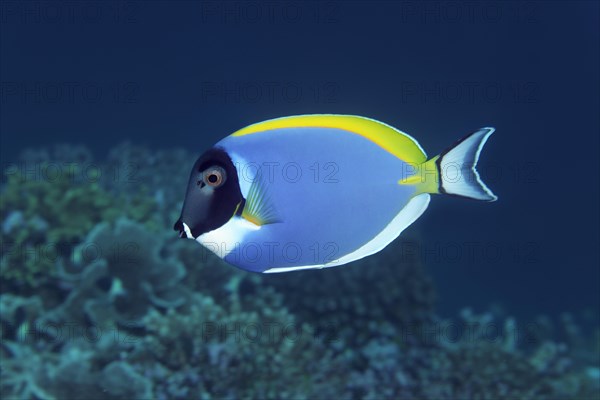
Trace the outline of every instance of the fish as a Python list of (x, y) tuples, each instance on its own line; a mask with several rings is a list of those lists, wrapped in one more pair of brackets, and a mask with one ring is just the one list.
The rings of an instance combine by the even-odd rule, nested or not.
[(180, 217), (173, 226), (181, 238), (193, 239), (228, 263), (244, 270), (261, 273), (274, 273), (341, 266), (379, 252), (393, 241), (427, 209), (432, 194), (448, 195), (489, 202), (497, 200), (497, 196), (482, 182), (476, 167), (482, 148), (495, 129), (490, 127), (482, 128), (466, 136), (436, 156), (429, 158), (414, 137), (375, 119), (352, 115), (316, 114), (284, 117), (249, 125), (224, 138), (197, 158), (191, 170)]

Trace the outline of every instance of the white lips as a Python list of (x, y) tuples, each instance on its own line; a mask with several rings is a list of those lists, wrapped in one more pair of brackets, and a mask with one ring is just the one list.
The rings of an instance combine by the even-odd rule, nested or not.
[(187, 238), (190, 239), (194, 239), (190, 229), (188, 225), (186, 223), (182, 223), (183, 225), (184, 230)]

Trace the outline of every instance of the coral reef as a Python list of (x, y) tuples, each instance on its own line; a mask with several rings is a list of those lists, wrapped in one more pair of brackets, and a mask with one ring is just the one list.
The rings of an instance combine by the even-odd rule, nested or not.
[[(18, 285), (22, 292), (26, 293), (53, 282), (58, 276), (57, 264), (68, 260), (73, 248), (82, 241), (89, 231), (99, 223), (106, 221), (113, 221), (120, 215), (143, 222), (151, 229), (158, 230), (158, 225), (155, 221), (156, 206), (152, 200), (139, 195), (128, 198), (113, 195), (103, 188), (97, 180), (88, 176), (83, 172), (84, 166), (75, 162), (65, 162), (60, 163), (43, 160), (39, 164), (28, 162), (26, 167), (21, 168), (16, 164), (10, 165), (3, 171), (6, 181), (2, 188), (2, 195), (0, 199), (0, 216), (3, 222), (0, 237), (2, 245), (2, 257), (0, 261), (0, 276), (3, 285)], [(42, 153), (33, 153), (36, 160), (44, 157)], [(77, 157), (82, 158), (78, 149)]]
[[(176, 259), (167, 255), (162, 250), (169, 241), (163, 234), (152, 233), (143, 225), (121, 217), (113, 225), (103, 221), (90, 231), (85, 241), (76, 248), (75, 253), (76, 263), (81, 270), (80, 274), (63, 274), (63, 278), (71, 284), (72, 288), (63, 303), (58, 307), (46, 314), (44, 322), (62, 322), (66, 321), (84, 323), (87, 319), (93, 324), (104, 327), (116, 322), (128, 325), (136, 325), (145, 314), (149, 306), (161, 308), (171, 308), (180, 306), (186, 302), (187, 291), (179, 284), (186, 272), (185, 267)], [(85, 255), (91, 249), (93, 253), (91, 257)]]
[[(326, 343), (315, 338), (311, 327), (298, 322), (281, 304), (280, 294), (268, 290), (260, 307), (250, 312), (240, 311), (239, 299), (232, 301), (228, 307), (221, 307), (213, 298), (196, 294), (188, 311), (184, 313), (177, 313), (172, 310), (163, 315), (155, 311), (148, 314), (144, 322), (149, 334), (140, 344), (140, 350), (136, 358), (142, 357), (146, 359), (138, 365), (154, 379), (156, 398), (188, 398), (194, 394), (202, 398), (294, 398), (334, 395), (342, 377), (335, 366), (340, 364), (332, 358)], [(231, 376), (236, 376), (236, 384), (232, 385)]]
[[(467, 308), (456, 318), (441, 320), (435, 313), (435, 286), (412, 249), (413, 238), (398, 240), (376, 255), (339, 268), (271, 275), (252, 274), (227, 265), (192, 241), (178, 239), (170, 229), (180, 207), (189, 166), (195, 157), (183, 150), (156, 152), (126, 143), (114, 149), (104, 161), (97, 163), (84, 147), (68, 146), (24, 152), (19, 161), (41, 166), (74, 164), (70, 173), (53, 178), (32, 176), (11, 165), (5, 171), (0, 203), (2, 258), (0, 273), (0, 395), (2, 399), (136, 399), (239, 398), (450, 399), (461, 398), (488, 399), (597, 399), (600, 395), (600, 331), (596, 314), (544, 316), (527, 325), (496, 311), (476, 313)], [(80, 172), (92, 164), (103, 172), (94, 180)], [(58, 251), (40, 260), (38, 249), (51, 245)], [(15, 252), (15, 247), (34, 251)]]
[[(598, 396), (599, 385), (594, 376), (598, 368), (582, 369), (576, 365), (577, 359), (573, 357), (574, 350), (567, 345), (546, 340), (540, 343), (531, 336), (533, 332), (523, 332), (512, 318), (498, 322), (490, 312), (475, 316), (468, 308), (457, 321), (434, 321), (420, 332), (424, 340), (422, 345), (404, 349), (392, 342), (374, 339), (362, 350), (370, 368), (362, 372), (353, 374), (351, 384), (354, 397), (368, 399), (399, 398), (451, 399), (460, 398), (489, 399), (544, 399), (565, 398), (592, 399)], [(522, 347), (527, 342), (532, 346), (532, 351), (525, 351)]]

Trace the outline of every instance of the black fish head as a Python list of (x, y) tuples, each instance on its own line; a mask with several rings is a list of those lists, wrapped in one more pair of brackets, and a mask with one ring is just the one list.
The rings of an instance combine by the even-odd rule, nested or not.
[(192, 169), (189, 180), (181, 214), (174, 226), (174, 230), (178, 231), (181, 238), (196, 238), (204, 233), (214, 230), (224, 225), (232, 218), (243, 198), (240, 188), (237, 170), (228, 154), (221, 148), (216, 147), (209, 150), (197, 159)]

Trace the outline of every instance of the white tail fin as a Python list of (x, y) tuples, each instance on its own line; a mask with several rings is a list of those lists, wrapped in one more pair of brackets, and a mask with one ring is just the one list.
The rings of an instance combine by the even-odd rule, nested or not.
[(441, 153), (436, 162), (438, 166), (440, 177), (440, 183), (439, 192), (454, 195), (485, 201), (494, 201), (498, 199), (493, 193), (481, 180), (476, 168), (480, 153), (489, 136), (494, 132), (495, 128), (482, 128), (476, 132), (467, 136), (448, 149)]

